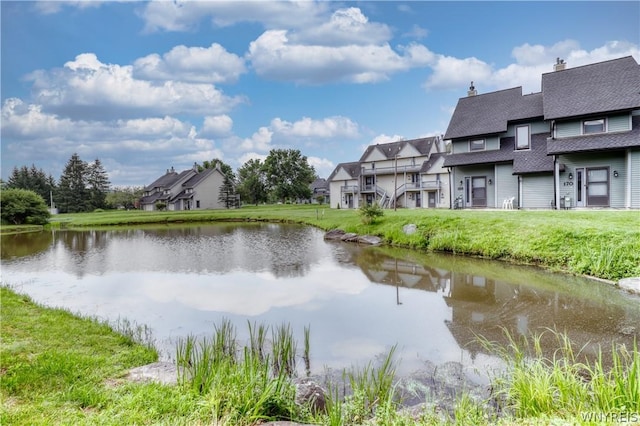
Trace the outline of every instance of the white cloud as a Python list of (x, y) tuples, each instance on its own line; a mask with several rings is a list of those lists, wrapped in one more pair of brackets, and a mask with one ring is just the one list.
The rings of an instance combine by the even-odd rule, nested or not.
[(445, 56), (439, 56), (432, 66), (433, 72), (425, 84), (426, 89), (449, 89), (453, 88), (466, 87), (473, 81), (477, 83), (481, 81), (488, 81), (493, 73), (490, 65), (474, 57), (463, 59)]
[(221, 27), (228, 26), (243, 22), (259, 22), (267, 28), (284, 27), (289, 28), (293, 26), (304, 28), (316, 24), (326, 13), (329, 6), (323, 2), (298, 1), (286, 2), (265, 1), (259, 2), (217, 1), (167, 1), (161, 0), (147, 3), (141, 15), (145, 22), (145, 31), (187, 31), (192, 29), (205, 19), (210, 19), (212, 24)]
[(565, 60), (569, 68), (613, 59), (630, 55), (640, 61), (640, 51), (637, 44), (628, 42), (612, 41), (590, 51), (583, 50), (575, 40), (564, 40), (549, 46), (524, 44), (513, 49), (512, 54), (516, 62), (497, 69), (491, 65), (477, 58), (468, 58), (462, 59), (443, 56), (439, 56), (432, 66), (433, 73), (427, 80), (424, 85), (427, 90), (448, 89), (457, 89), (464, 93), (472, 80), (479, 93), (522, 86), (524, 93), (539, 92), (542, 74), (553, 71), (553, 65), (558, 58)]
[(302, 138), (310, 138), (314, 139), (318, 138), (325, 139), (341, 137), (348, 138), (355, 138), (359, 136), (358, 124), (345, 117), (336, 116), (334, 117), (328, 117), (321, 120), (315, 120), (308, 117), (303, 117), (302, 119), (292, 123), (278, 118), (273, 119), (270, 127), (276, 136), (289, 140), (294, 140)]
[(243, 59), (234, 54), (227, 52), (225, 48), (214, 42), (210, 47), (187, 47), (183, 45), (177, 46), (164, 55), (152, 54), (136, 60), (133, 65), (132, 77), (151, 80), (175, 80), (200, 83), (232, 83), (238, 80), (239, 76), (246, 71)]
[[(402, 140), (406, 139), (402, 136), (398, 135), (389, 136), (385, 134), (380, 134), (372, 139), (369, 145), (380, 144), (388, 143)], [(364, 148), (362, 151), (364, 152)], [(365, 148), (366, 150), (366, 145)]]
[(357, 45), (373, 45), (385, 43), (391, 39), (392, 35), (391, 31), (387, 25), (379, 23), (371, 23), (359, 8), (352, 7), (337, 10), (333, 13), (328, 21), (316, 26), (305, 28), (291, 35), (292, 42), (303, 44), (320, 44), (324, 46)]
[(268, 152), (272, 148), (271, 143), (273, 131), (266, 127), (260, 127), (250, 138), (246, 138), (239, 144), (239, 149), (245, 151), (255, 151)]
[(414, 45), (404, 48), (404, 55), (400, 55), (387, 44), (375, 45), (348, 45), (335, 47), (320, 45), (295, 44), (290, 41), (286, 30), (271, 30), (264, 33), (250, 44), (247, 56), (257, 74), (269, 79), (292, 81), (311, 84), (336, 81), (360, 83), (368, 83), (386, 80), (394, 73), (405, 71), (417, 66), (425, 66), (428, 50)]
[(317, 175), (321, 177), (328, 177), (332, 173), (335, 168), (335, 164), (330, 160), (325, 158), (321, 158), (313, 156), (307, 157), (307, 161), (315, 170)]
[(221, 115), (217, 116), (208, 116), (204, 118), (203, 126), (200, 132), (200, 136), (215, 137), (227, 136), (231, 133), (233, 126), (233, 120), (227, 115)]
[(261, 154), (254, 152), (247, 152), (239, 157), (238, 160), (239, 166), (243, 165), (244, 164), (250, 160), (258, 160), (263, 161), (267, 158), (267, 154)]
[(131, 66), (101, 63), (93, 52), (77, 55), (76, 60), (67, 62), (62, 69), (34, 72), (28, 77), (33, 83), (34, 97), (44, 110), (77, 119), (101, 119), (183, 113), (208, 114), (226, 113), (244, 100), (239, 97), (228, 97), (211, 84), (194, 84), (175, 81), (166, 81), (160, 84), (134, 79)]

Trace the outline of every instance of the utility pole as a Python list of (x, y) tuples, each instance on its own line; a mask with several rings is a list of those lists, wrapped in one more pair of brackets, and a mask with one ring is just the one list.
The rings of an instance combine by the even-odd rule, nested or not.
[(396, 154), (394, 158), (395, 159), (394, 164), (395, 165), (394, 170), (394, 197), (393, 201), (394, 205), (394, 211), (397, 211), (397, 165), (398, 155)]

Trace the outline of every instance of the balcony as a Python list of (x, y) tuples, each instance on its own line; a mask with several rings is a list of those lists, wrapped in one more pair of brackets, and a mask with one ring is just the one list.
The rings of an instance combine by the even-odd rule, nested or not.
[(341, 193), (357, 193), (359, 192), (359, 188), (358, 185), (345, 185), (340, 187)]
[(373, 169), (369, 168), (363, 168), (361, 175), (367, 176), (374, 175), (392, 175), (396, 173), (400, 174), (409, 173), (419, 173), (423, 164), (417, 164), (415, 165), (398, 165), (397, 168), (393, 166), (389, 167), (378, 167)]

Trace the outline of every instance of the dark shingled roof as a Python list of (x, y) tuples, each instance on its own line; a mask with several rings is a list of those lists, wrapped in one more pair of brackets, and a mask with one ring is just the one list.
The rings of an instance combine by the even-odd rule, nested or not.
[(146, 191), (150, 191), (156, 188), (167, 188), (171, 186), (178, 178), (179, 174), (174, 171), (170, 171), (172, 172), (167, 171), (167, 173), (159, 178), (144, 189)]
[(360, 176), (361, 170), (361, 166), (360, 162), (350, 162), (346, 163), (339, 163), (336, 167), (332, 173), (327, 179), (329, 182), (333, 180), (333, 178), (340, 168), (343, 168), (352, 178), (356, 178)]
[(542, 99), (542, 93), (538, 93), (522, 96), (522, 87), (515, 88), (468, 97), (460, 98), (445, 134), (445, 139), (452, 139), (472, 137), (505, 132), (509, 121), (514, 121), (539, 117), (543, 116)]
[(519, 174), (549, 172), (553, 172), (553, 158), (547, 155), (546, 148), (546, 143), (549, 133), (531, 135), (531, 149), (525, 150), (514, 150), (515, 144), (515, 137), (505, 137), (500, 139), (500, 150), (495, 150), (477, 151), (466, 153), (452, 154), (445, 156), (444, 167), (450, 167), (500, 163), (513, 162), (513, 174)]
[(425, 138), (421, 138), (409, 140), (404, 140), (388, 143), (372, 145), (368, 146), (360, 159), (361, 162), (366, 161), (366, 159), (374, 149), (378, 149), (388, 159), (392, 159), (404, 149), (404, 147), (408, 144), (414, 147), (421, 155), (427, 155), (431, 150), (433, 144), (437, 142), (437, 137), (427, 137)]
[(556, 154), (610, 150), (617, 150), (635, 147), (640, 147), (640, 116), (632, 116), (632, 130), (628, 132), (614, 133), (607, 133), (588, 135), (566, 138), (552, 140), (548, 140), (546, 148), (549, 155)]
[[(513, 174), (539, 173), (544, 172), (553, 172), (554, 165), (553, 161), (553, 157), (547, 155), (546, 148), (547, 139), (550, 135), (548, 132), (541, 134), (535, 134), (531, 136), (531, 148), (528, 150), (517, 150), (513, 152), (514, 161), (513, 164)], [(515, 138), (511, 136), (511, 143), (515, 144)]]
[(613, 111), (628, 110), (640, 107), (640, 68), (632, 56), (543, 74), (542, 79), (542, 87), (545, 119), (554, 119), (579, 116)]
[(439, 153), (435, 153), (431, 155), (427, 161), (424, 161), (420, 170), (420, 173), (427, 173), (439, 159), (445, 156), (447, 154)]

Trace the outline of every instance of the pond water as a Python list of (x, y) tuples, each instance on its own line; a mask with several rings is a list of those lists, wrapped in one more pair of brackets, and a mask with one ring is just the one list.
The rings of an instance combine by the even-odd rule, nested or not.
[(398, 374), (409, 375), (429, 365), (441, 365), (452, 362), (462, 365), (467, 376), (481, 382), (485, 372), (498, 364), (498, 360), (477, 342), (476, 335), (506, 344), (505, 329), (513, 336), (541, 333), (546, 329), (563, 330), (586, 356), (596, 356), (598, 344), (610, 349), (613, 342), (631, 345), (640, 333), (640, 299), (597, 281), (498, 262), (383, 247), (361, 246), (349, 243), (325, 242), (321, 230), (303, 226), (258, 223), (144, 227), (132, 229), (45, 232), (2, 237), (2, 281), (38, 302), (114, 322), (121, 318), (150, 327), (163, 359), (173, 359), (177, 340), (188, 335), (209, 337), (224, 318), (236, 325), (240, 340), (248, 337), (247, 321), (273, 327), (288, 322), (298, 340), (298, 351), (302, 352), (304, 327), (310, 327), (311, 367), (313, 373), (361, 365), (385, 355), (393, 345), (397, 345)]

